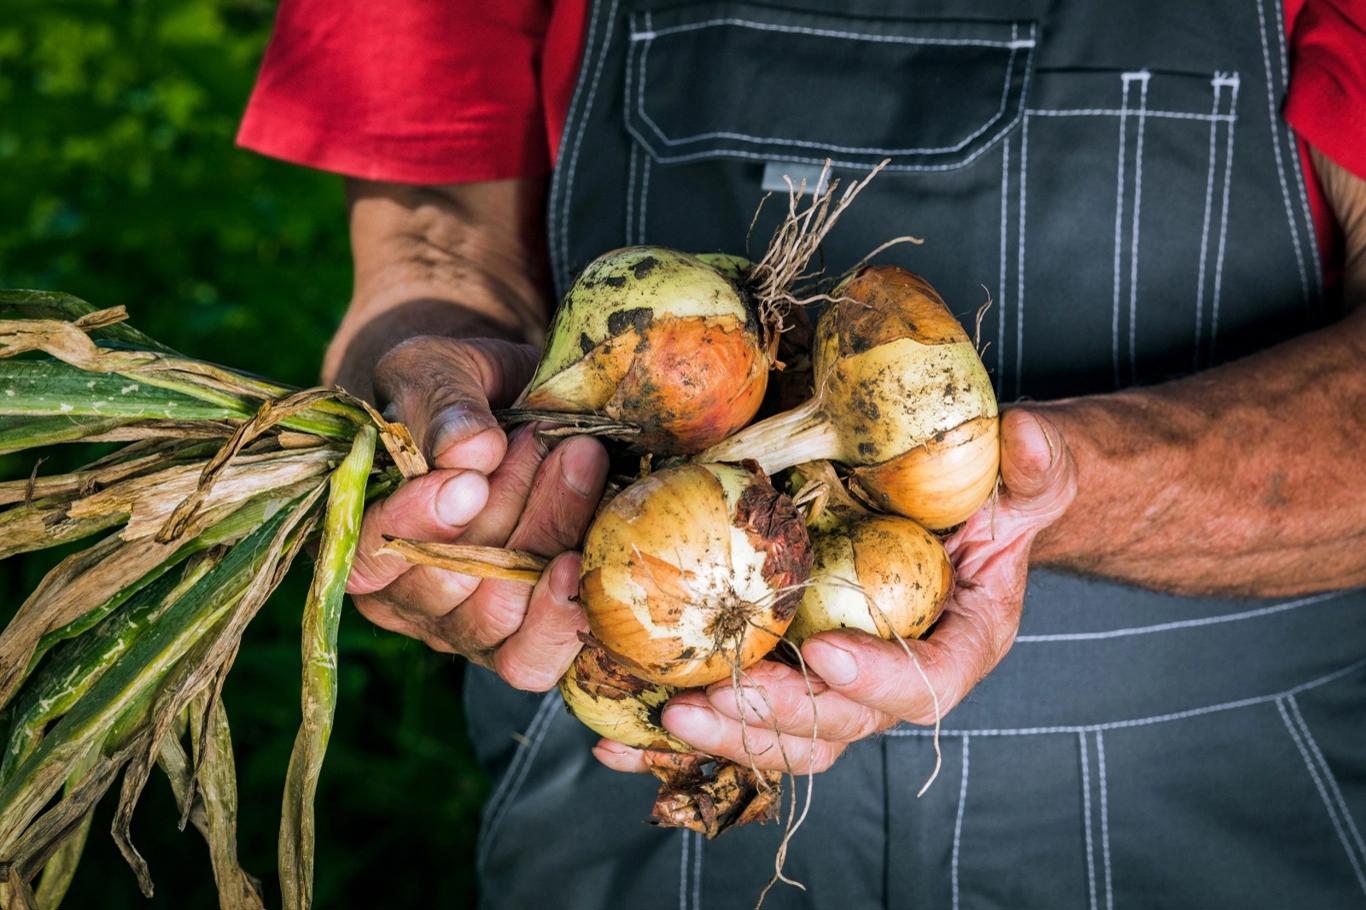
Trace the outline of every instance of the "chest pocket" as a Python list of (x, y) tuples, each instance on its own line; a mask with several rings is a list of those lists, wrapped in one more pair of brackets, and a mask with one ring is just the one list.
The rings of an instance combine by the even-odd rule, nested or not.
[(1035, 44), (1032, 23), (853, 19), (718, 2), (632, 15), (626, 96), (626, 127), (659, 164), (675, 164), (720, 156), (744, 160), (820, 164), (829, 157), (840, 167), (866, 168), (890, 157), (892, 170), (954, 168), (972, 160), (1020, 119)]

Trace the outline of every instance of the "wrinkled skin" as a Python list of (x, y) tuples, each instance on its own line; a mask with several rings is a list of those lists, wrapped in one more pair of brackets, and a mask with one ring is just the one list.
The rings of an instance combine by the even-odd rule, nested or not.
[[(899, 644), (848, 631), (817, 634), (802, 646), (816, 705), (814, 732), (811, 696), (799, 671), (769, 660), (749, 669), (740, 698), (728, 682), (677, 696), (663, 711), (664, 727), (700, 750), (765, 770), (824, 771), (850, 743), (900, 723), (933, 724), (935, 704)], [(1061, 517), (1076, 495), (1076, 466), (1055, 424), (1019, 408), (1005, 415), (1002, 425), (1002, 494), (993, 511), (990, 503), (974, 514), (945, 544), (958, 573), (958, 585), (938, 625), (925, 640), (908, 642), (939, 696), (941, 711), (948, 712), (1006, 655), (1018, 631), (1031, 546), (1037, 534)], [(644, 752), (603, 740), (593, 751), (606, 766), (626, 771), (648, 770)]]
[[(419, 639), (438, 651), (460, 654), (498, 673), (512, 686), (537, 692), (552, 689), (579, 650), (578, 633), (588, 627), (576, 599), (580, 561), (575, 551), (602, 492), (607, 469), (607, 455), (597, 440), (571, 437), (549, 451), (530, 425), (506, 436), (489, 409), (507, 405), (529, 379), (538, 355), (533, 347), (492, 340), (466, 341), (423, 335), (395, 347), (379, 361), (374, 374), (377, 394), (420, 441), (434, 469), (368, 507), (348, 588), (362, 614), (381, 627)], [(415, 567), (394, 556), (373, 556), (386, 534), (431, 541), (514, 547), (553, 558), (537, 585), (480, 579), (430, 567)]]

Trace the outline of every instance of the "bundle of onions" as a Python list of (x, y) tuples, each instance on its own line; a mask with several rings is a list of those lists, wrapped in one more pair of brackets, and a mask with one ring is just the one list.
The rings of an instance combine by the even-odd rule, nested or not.
[(873, 514), (859, 505), (846, 494), (832, 468), (826, 461), (801, 465), (793, 471), (792, 485), (821, 484), (821, 494), (808, 520), (814, 557), (811, 578), (785, 638), (799, 645), (816, 633), (838, 629), (857, 629), (887, 640), (923, 637), (940, 615), (954, 587), (954, 570), (945, 549), (938, 539), (915, 522), (899, 516)]
[(809, 539), (801, 517), (790, 498), (774, 489), (763, 473), (752, 465), (687, 464), (658, 471), (627, 487), (600, 511), (585, 539), (580, 595), (594, 638), (621, 663), (648, 682), (677, 686), (702, 686), (725, 679), (756, 662), (775, 646), (791, 621), (811, 565)]
[(546, 348), (533, 378), (505, 418), (567, 424), (572, 430), (619, 436), (654, 454), (692, 454), (720, 440), (752, 420), (763, 399), (770, 364), (756, 315), (737, 283), (745, 261), (731, 256), (700, 257), (659, 247), (630, 247), (608, 252), (590, 263), (566, 294), (552, 322)]
[(752, 459), (770, 473), (810, 460), (827, 459), (853, 467), (849, 485), (884, 510), (909, 517), (931, 529), (944, 529), (963, 521), (984, 503), (994, 489), (999, 466), (998, 411), (990, 380), (971, 339), (932, 287), (922, 277), (893, 266), (870, 266), (860, 270), (832, 291), (833, 302), (818, 321), (813, 352), (814, 395), (803, 405), (755, 424), (703, 452), (699, 460), (728, 462)]

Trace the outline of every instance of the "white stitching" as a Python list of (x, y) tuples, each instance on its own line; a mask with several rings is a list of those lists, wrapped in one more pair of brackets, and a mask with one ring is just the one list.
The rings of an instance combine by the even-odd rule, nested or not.
[(1297, 227), (1291, 208), (1290, 196), (1286, 180), (1284, 160), (1279, 139), (1278, 123), (1279, 119), (1274, 90), (1274, 76), (1271, 63), (1266, 28), (1265, 3), (1261, 0), (1257, 0), (1260, 36), (1265, 69), (1269, 122), (1276, 167), (1296, 259), (1296, 263), (1304, 304), (1309, 304), (1309, 293), (1302, 248)]
[(694, 833), (693, 893), (692, 910), (701, 910), (700, 897), (700, 889), (703, 855), (703, 850), (705, 843), (700, 834)]
[(639, 146), (631, 142), (628, 158), (628, 178), (625, 202), (626, 206), (623, 244), (629, 246), (633, 244), (633, 232), (635, 219), (636, 197), (636, 185), (637, 161), (639, 157)]
[(1121, 259), (1124, 205), (1125, 165), (1127, 146), (1127, 124), (1129, 81), (1125, 80), (1122, 84), (1122, 102), (1118, 124), (1119, 144), (1117, 171), (1116, 208), (1114, 238), (1113, 289), (1112, 328), (1112, 358), (1115, 388), (1120, 388), (1119, 345), (1119, 323), (1121, 284), (1121, 274), (1120, 267)]
[(1135, 177), (1134, 202), (1132, 218), (1130, 263), (1129, 338), (1130, 382), (1136, 382), (1138, 378), (1136, 355), (1137, 280), (1139, 257), (1139, 242), (1141, 223), (1142, 176), (1143, 151), (1146, 121), (1146, 99), (1150, 76), (1146, 71), (1138, 74), (1125, 74), (1126, 81), (1132, 76), (1141, 79), (1140, 101), (1139, 105), (1134, 173)]
[(962, 830), (965, 813), (965, 805), (968, 785), (970, 752), (970, 736), (963, 735), (961, 747), (961, 770), (959, 800), (953, 836), (951, 860), (951, 880), (952, 910), (959, 910), (960, 894), (959, 862)]
[(1106, 910), (1113, 910), (1114, 905), (1112, 879), (1111, 856), (1108, 823), (1108, 791), (1103, 732), (1099, 730), (1095, 732), (1099, 783), (1101, 829), (1103, 864), (1105, 884)]
[(1003, 78), (1000, 104), (997, 111), (979, 127), (953, 146), (888, 149), (872, 147), (844, 146), (785, 137), (759, 137), (744, 133), (725, 131), (714, 131), (673, 138), (668, 137), (646, 111), (644, 103), (646, 82), (648, 77), (646, 61), (651, 42), (646, 42), (640, 57), (640, 79), (637, 95), (637, 113), (666, 146), (676, 146), (708, 140), (725, 139), (751, 142), (759, 144), (770, 143), (825, 150), (837, 153), (856, 154), (904, 155), (949, 153), (960, 151), (998, 122), (1005, 114), (1010, 95), (1009, 91), (1015, 72), (1016, 48), (1011, 48)]
[(1079, 734), (1079, 752), (1080, 758), (1087, 873), (1089, 892), (1089, 910), (1097, 910), (1097, 903), (1092, 830), (1092, 821), (1089, 774), (1089, 757), (1085, 731)]
[(1332, 771), (1298, 707), (1298, 702), (1294, 696), (1290, 696), (1285, 701), (1311, 751), (1317, 760), (1326, 782), (1336, 802), (1341, 816), (1351, 834), (1360, 858), (1366, 863), (1366, 844), (1342, 793), (1336, 778)]
[[(1294, 138), (1294, 132), (1284, 118), (1278, 118), (1279, 133), (1284, 135), (1292, 165), (1291, 172), (1294, 176), (1298, 190), (1298, 199), (1306, 227), (1309, 266), (1307, 270), (1312, 277), (1315, 297), (1322, 293), (1322, 279), (1315, 225), (1308, 207), (1308, 198), (1298, 146)], [(1282, 86), (1288, 86), (1288, 59), (1286, 45), (1285, 29), (1281, 27), (1276, 29), (1279, 45)], [(1284, 3), (1277, 0), (1277, 23), (1286, 23)]]
[[(1236, 118), (1229, 120), (1227, 131), (1227, 139), (1225, 155), (1225, 166), (1221, 208), (1220, 233), (1216, 256), (1215, 275), (1211, 313), (1209, 363), (1213, 364), (1218, 336), (1218, 319), (1222, 285), (1222, 273), (1226, 244), (1231, 178), (1233, 165), (1234, 136), (1236, 129)], [(1233, 81), (1230, 103), (1230, 112), (1236, 112), (1240, 83)]]
[[(590, 25), (571, 103), (566, 115), (565, 135), (574, 121), (586, 82), (584, 78), (591, 60), (593, 35), (591, 25), (595, 21), (601, 0), (593, 0), (588, 19)], [(562, 239), (556, 227), (556, 213), (552, 213), (547, 225), (549, 253), (552, 260), (552, 269), (556, 271), (562, 285), (567, 282), (567, 264), (561, 261), (558, 265), (553, 261), (558, 258)], [(568, 193), (563, 184), (563, 169), (558, 166), (558, 161), (563, 161), (564, 141), (563, 135), (557, 156), (557, 164), (552, 175), (550, 194), (552, 205), (558, 198), (562, 211), (568, 209)]]
[[(1193, 368), (1198, 370), (1199, 366), (1205, 293), (1205, 278), (1210, 225), (1212, 210), (1214, 177), (1217, 163), (1216, 154), (1217, 122), (1211, 118), (1209, 132), (1209, 140), (1204, 208), (1197, 285), (1197, 292), (1195, 312), (1195, 337), (1193, 351)], [(1212, 81), (1213, 93), (1211, 116), (1217, 115), (1222, 93), (1222, 85), (1217, 78)]]
[(681, 832), (681, 843), (679, 867), (679, 910), (687, 910), (687, 893), (688, 859), (691, 831), (685, 828)]
[[(1068, 734), (1140, 727), (1267, 703), (1308, 691), (1336, 680), (1366, 667), (1366, 657), (1333, 672), (1274, 694), (1255, 696), (1187, 710), (1142, 718), (1105, 722), (1087, 725), (1059, 725), (1021, 728), (950, 729), (946, 728), (939, 731), (941, 736), (960, 736), (970, 734), (976, 736), (1008, 736), (1019, 735)], [(911, 727), (898, 727), (885, 732), (886, 736), (934, 736), (934, 729)]]
[(1008, 138), (1002, 145), (1003, 149), (1001, 196), (1000, 284), (998, 291), (1000, 298), (1000, 307), (998, 311), (997, 362), (997, 394), (999, 399), (1005, 399), (1005, 340), (1007, 300), (1007, 247), (1009, 218), (1008, 202), (1010, 149), (1010, 142)]
[(632, 31), (630, 38), (634, 41), (650, 41), (666, 35), (721, 26), (732, 26), (764, 31), (801, 34), (816, 37), (827, 37), (883, 43), (895, 43), (958, 46), (978, 46), (998, 48), (1035, 47), (1034, 39), (1007, 42), (985, 39), (947, 38), (941, 39), (856, 32), (769, 23), (735, 17), (728, 17), (670, 26), (655, 31), (646, 20), (646, 31), (640, 32)]
[(1099, 640), (1162, 632), (1244, 620), (1282, 612), (1338, 598), (1360, 589), (1354, 589), (1321, 594), (1245, 611), (1195, 619), (1169, 622), (1146, 626), (1124, 628), (1105, 631), (1016, 636), (1015, 643), (1061, 642)]
[[(651, 158), (657, 163), (668, 164), (713, 158), (735, 158), (768, 162), (789, 162), (822, 165), (829, 161), (833, 168), (865, 169), (869, 164), (862, 162), (806, 156), (762, 154), (734, 149), (710, 149), (682, 155), (670, 156), (659, 156), (646, 140), (628, 120), (626, 130), (648, 150)], [(882, 169), (887, 172), (931, 172), (955, 170), (966, 166), (991, 149), (997, 141), (1024, 118), (1024, 109), (1022, 104), (1018, 114), (971, 154), (960, 161), (934, 165), (891, 164)], [(1022, 98), (1027, 97), (1032, 74), (1033, 54), (1028, 57), (1020, 94)]]
[(1026, 115), (1021, 126), (1018, 231), (1016, 307), (1015, 318), (1016, 331), (1015, 370), (1015, 395), (1020, 397), (1023, 351), (1023, 320), (1025, 305), (1025, 278), (1024, 274), (1027, 198), (1026, 192), (1027, 170), (1027, 162), (1028, 116)]
[[(580, 115), (576, 137), (569, 160), (561, 212), (561, 264), (564, 284), (568, 282), (569, 254), (568, 228), (570, 201), (579, 151), (607, 56), (615, 26), (617, 4), (618, 0), (612, 0), (604, 26), (605, 33), (590, 88)], [(587, 65), (588, 50), (585, 50), (585, 69)], [(590, 18), (590, 22), (597, 20)], [(580, 82), (583, 74), (581, 70)]]
[(647, 213), (648, 197), (651, 169), (651, 162), (648, 154), (644, 159), (642, 169), (642, 183), (639, 213), (639, 223), (637, 233), (637, 244), (644, 244), (647, 231)]
[[(1048, 109), (1028, 108), (1027, 113), (1032, 116), (1062, 117), (1073, 116), (1118, 116), (1133, 112), (1125, 109), (1101, 108), (1068, 108)], [(1235, 119), (1233, 115), (1213, 115), (1167, 110), (1151, 109), (1146, 112), (1147, 117), (1199, 121), (1224, 121)]]
[(1366, 875), (1359, 860), (1352, 849), (1323, 781), (1300, 735), (1288, 713), (1283, 699), (1276, 699), (1276, 706), (1288, 731), (1292, 737), (1319, 794), (1332, 824), (1347, 855), (1362, 891), (1366, 893)]
[(482, 869), (492, 845), (496, 833), (508, 808), (524, 782), (533, 761), (556, 713), (552, 710), (558, 699), (558, 691), (552, 690), (543, 697), (519, 744), (507, 771), (488, 804), (489, 821), (485, 827), (477, 856), (477, 866)]

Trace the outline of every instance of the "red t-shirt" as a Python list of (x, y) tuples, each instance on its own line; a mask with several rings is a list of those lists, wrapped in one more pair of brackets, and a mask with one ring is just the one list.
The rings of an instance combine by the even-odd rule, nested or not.
[[(366, 179), (422, 184), (455, 183), (545, 174), (552, 165), (576, 81), (589, 0), (406, 0), (392, 4), (365, 0), (281, 0), (274, 34), (238, 135), (238, 143), (269, 156)], [(1284, 115), (1298, 134), (1323, 261), (1328, 262), (1339, 232), (1309, 165), (1304, 140), (1356, 175), (1366, 178), (1366, 0), (1289, 0), (1285, 3), (1292, 69)]]

